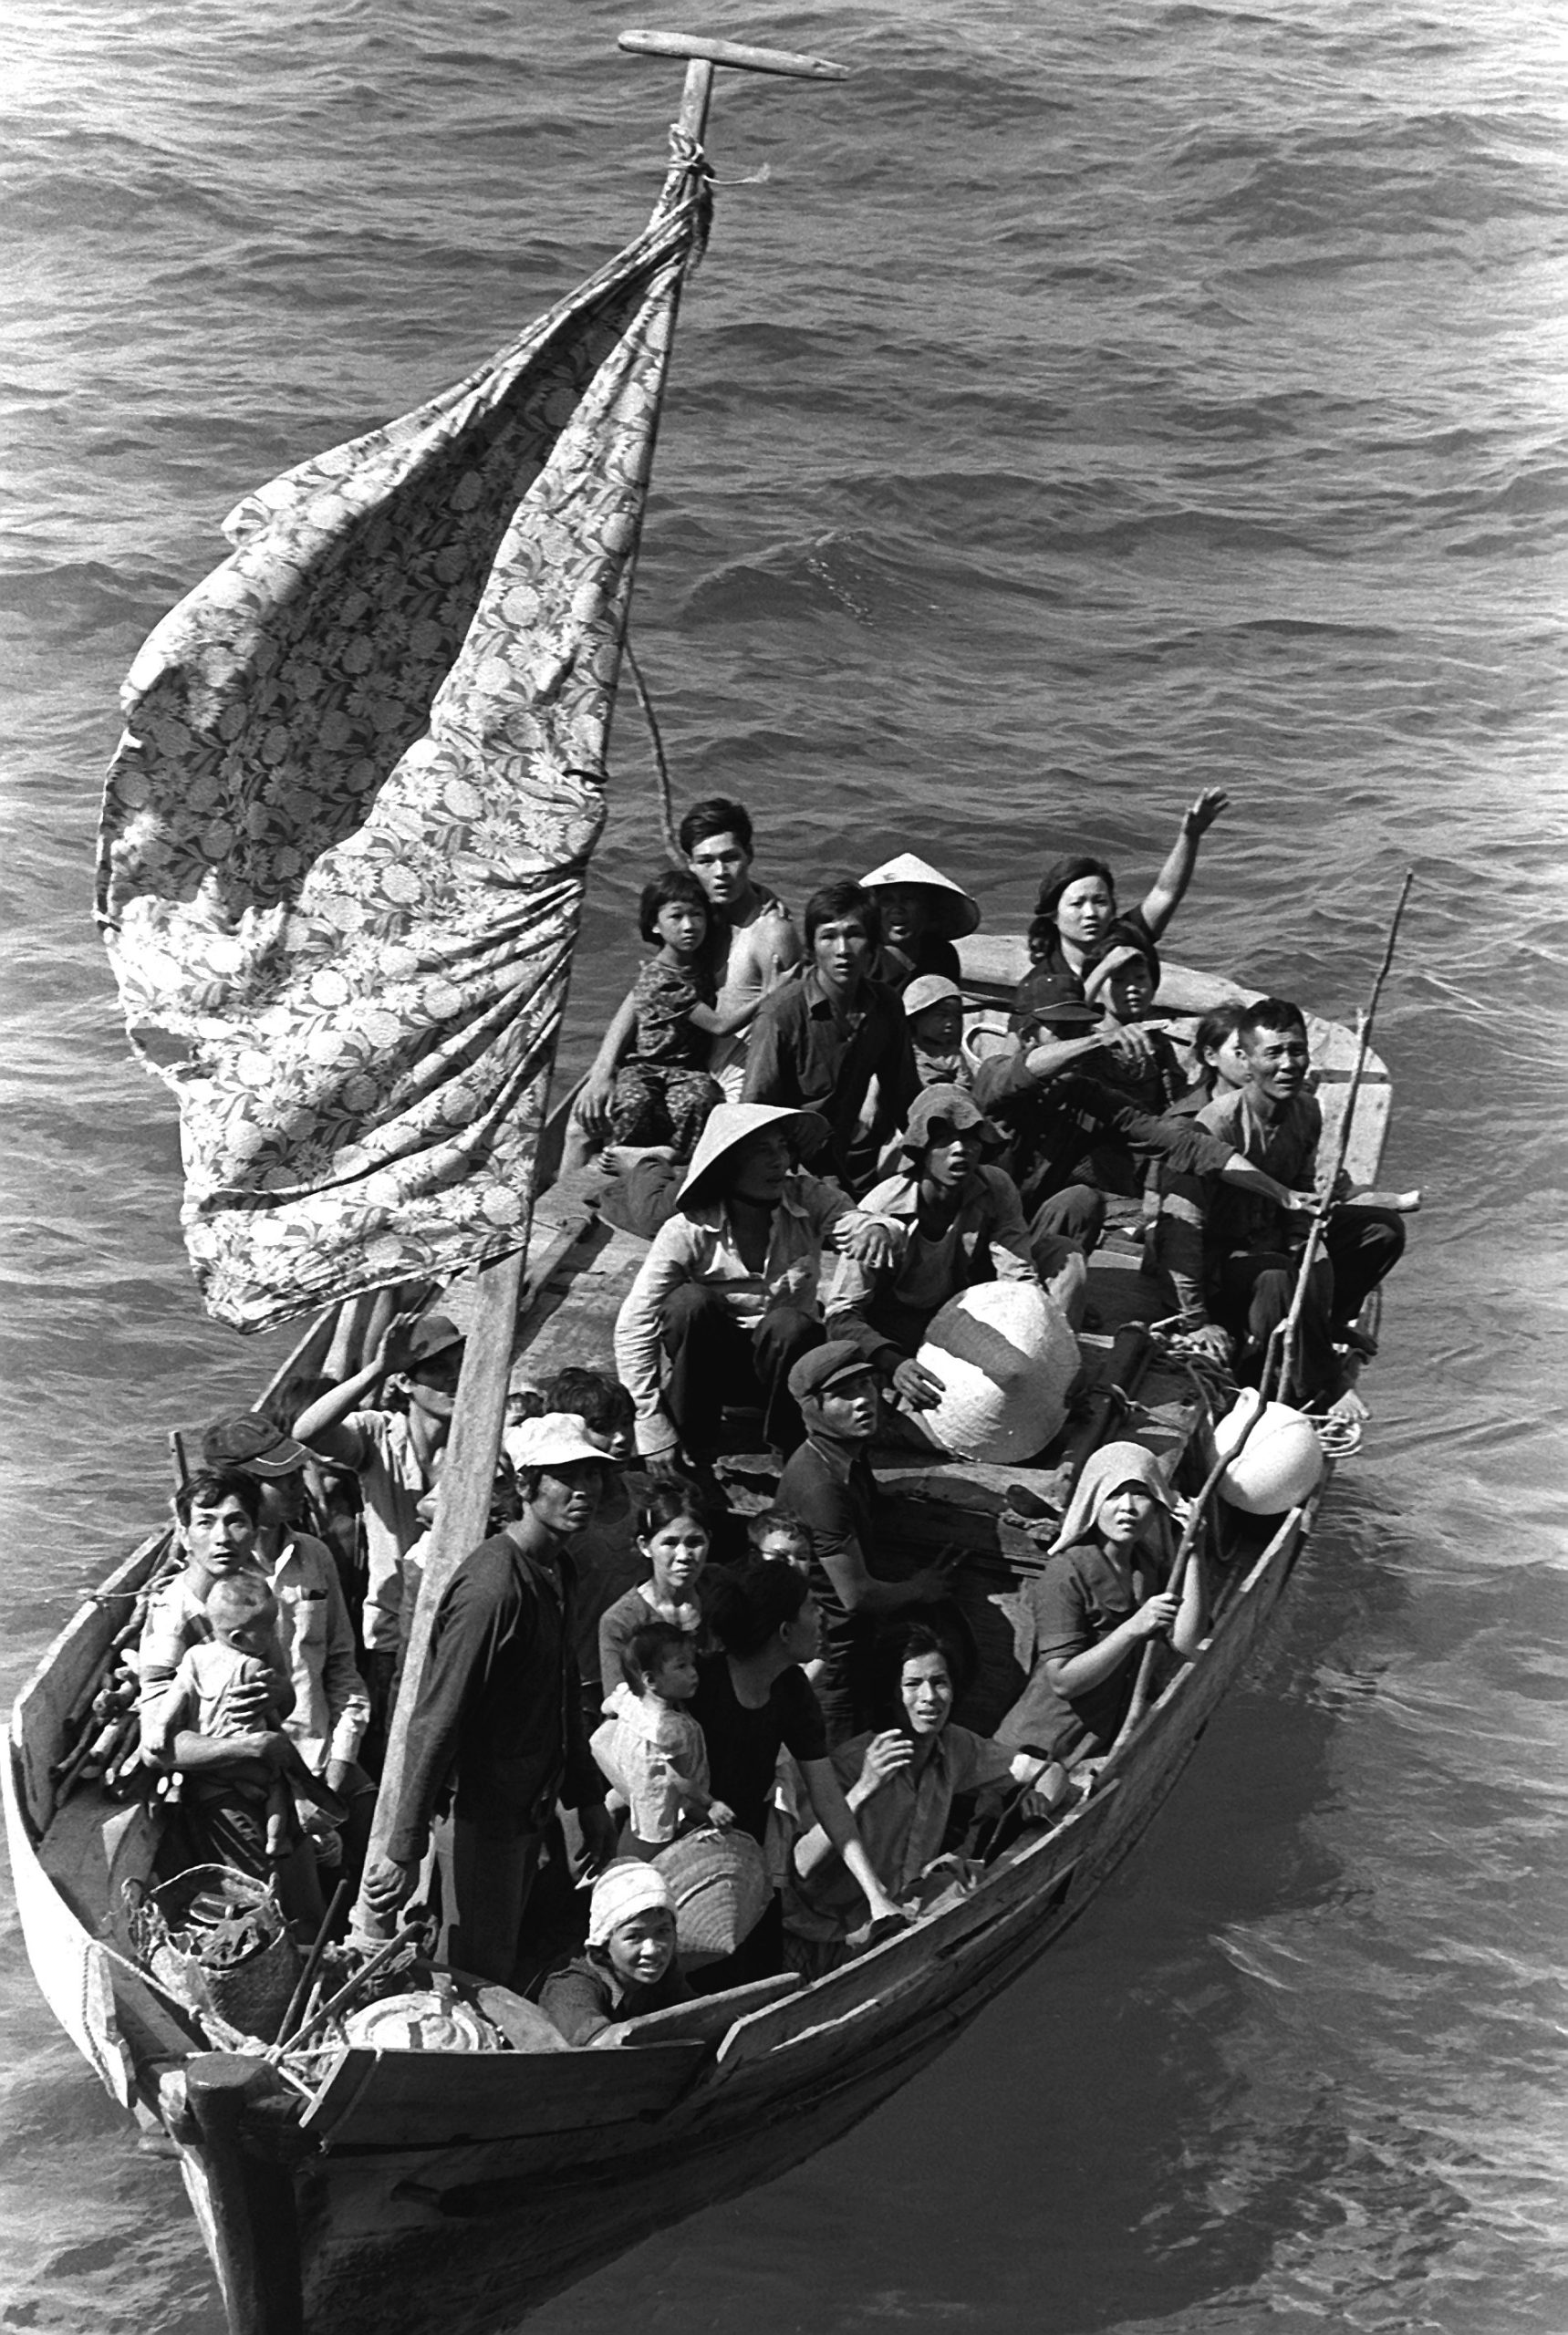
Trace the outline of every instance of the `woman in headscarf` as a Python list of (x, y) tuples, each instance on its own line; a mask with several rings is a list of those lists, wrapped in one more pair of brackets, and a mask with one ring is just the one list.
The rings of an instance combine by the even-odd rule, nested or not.
[(618, 2022), (691, 2001), (693, 1991), (676, 1960), (677, 1925), (674, 1902), (665, 1878), (651, 1864), (639, 1860), (618, 1860), (607, 1866), (593, 1885), (586, 1953), (545, 1977), (539, 2004), (569, 2043), (585, 2045)]
[(1092, 1453), (1080, 1476), (1046, 1566), (1025, 1590), (1019, 1623), (1019, 1659), (1031, 1673), (1025, 1690), (996, 1730), (997, 1739), (1021, 1755), (1012, 1770), (1019, 1780), (1033, 1780), (1042, 1764), (1102, 1756), (1114, 1744), (1131, 1703), (1142, 1649), (1150, 1639), (1162, 1640), (1183, 1660), (1193, 1657), (1207, 1624), (1207, 1593), (1201, 1563), (1195, 1550), (1179, 1593), (1169, 1589), (1177, 1506), (1153, 1453), (1131, 1441), (1116, 1441)]

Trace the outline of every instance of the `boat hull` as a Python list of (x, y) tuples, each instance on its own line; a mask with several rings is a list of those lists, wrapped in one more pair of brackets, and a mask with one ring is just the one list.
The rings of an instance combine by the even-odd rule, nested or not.
[(1274, 1614), (1312, 1517), (1299, 1510), (1284, 1522), (1257, 1562), (1204, 1658), (1179, 1676), (1090, 1803), (951, 1915), (742, 2024), (745, 2048), (726, 2054), (659, 2118), (430, 2148), (334, 2145), (296, 2173), (306, 2325), (341, 2335), (424, 2335), (432, 2293), (441, 2296), (443, 2325), (478, 2330), (509, 2322), (653, 2234), (782, 2174), (844, 2134), (922, 2070), (1085, 1911), (1157, 1814)]

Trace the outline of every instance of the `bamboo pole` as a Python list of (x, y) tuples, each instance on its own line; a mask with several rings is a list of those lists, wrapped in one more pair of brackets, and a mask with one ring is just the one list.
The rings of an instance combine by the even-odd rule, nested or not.
[(1284, 1400), (1291, 1387), (1299, 1328), (1310, 1275), (1320, 1256), (1334, 1200), (1334, 1197), (1347, 1155), (1355, 1112), (1370, 1050), (1371, 1034), (1381, 994), (1394, 958), (1399, 929), (1414, 880), (1414, 869), (1406, 873), (1388, 932), (1384, 954), (1367, 1005), (1357, 1022), (1358, 1049), (1342, 1114), (1333, 1167), (1321, 1189), (1286, 1320), (1275, 1335), (1279, 1341), (1276, 1358), (1273, 1338), (1260, 1379), (1260, 1407), (1268, 1396), (1272, 1361), (1277, 1360), (1276, 1385), (1280, 1398)]

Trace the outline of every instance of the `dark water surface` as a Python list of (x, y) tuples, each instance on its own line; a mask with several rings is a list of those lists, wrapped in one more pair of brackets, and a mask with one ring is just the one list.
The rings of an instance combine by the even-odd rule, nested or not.
[[(1380, 1036), (1400, 1089), (1387, 1179), (1429, 1195), (1389, 1306), (1376, 1415), (1265, 1662), (1221, 1717), (1145, 1851), (1061, 1948), (898, 2102), (803, 2171), (645, 2247), (543, 2313), (537, 2335), (927, 2327), (990, 2335), (1336, 2330), (1559, 2335), (1568, 2320), (1563, 2117), (1563, 682), (1565, 76), (1560, 23), (1520, 0), (1260, 0), (1256, 6), (979, 0), (749, 11), (711, 0), (706, 27), (842, 57), (849, 88), (723, 81), (711, 140), (724, 190), (712, 251), (688, 299), (635, 623), (685, 798), (723, 786), (751, 802), (786, 893), (915, 845), (1015, 923), (1044, 859), (1078, 842), (1147, 878), (1199, 784), (1234, 793), (1178, 930), (1179, 952), (1352, 1013), (1407, 864), (1419, 881)], [(3, 394), (13, 513), (4, 552), (5, 1103), (4, 1686), (6, 1694), (159, 1499), (162, 1432), (247, 1396), (267, 1356), (197, 1318), (178, 1240), (174, 1108), (130, 1063), (88, 907), (91, 838), (119, 679), (149, 626), (221, 553), (216, 522), (244, 489), (455, 379), (626, 236), (655, 193), (675, 69), (615, 57), (608, 0), (556, 7), (12, 0), (0, 166), (10, 258)], [(214, 2333), (217, 2308), (171, 2167), (143, 2159), (36, 1999), (8, 1904), (0, 1933), (0, 2327)], [(646, 753), (629, 699), (576, 1000), (580, 1033), (600, 1021), (635, 960), (632, 895), (659, 856)]]

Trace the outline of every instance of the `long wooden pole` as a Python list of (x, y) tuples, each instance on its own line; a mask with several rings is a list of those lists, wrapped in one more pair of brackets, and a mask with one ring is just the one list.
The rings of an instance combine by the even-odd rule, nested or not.
[[(1402, 919), (1414, 880), (1414, 869), (1407, 870), (1391, 922), (1383, 957), (1366, 1007), (1358, 1019), (1358, 1049), (1341, 1117), (1333, 1167), (1323, 1182), (1285, 1322), (1275, 1334), (1278, 1339), (1276, 1385), (1281, 1399), (1287, 1399), (1293, 1372), (1296, 1343), (1310, 1276), (1321, 1254), (1328, 1220), (1335, 1203), (1334, 1197), (1347, 1155), (1355, 1108), (1369, 1054), (1372, 1031), (1385, 982), (1391, 968)], [(1267, 1399), (1273, 1350), (1266, 1357), (1260, 1379), (1260, 1397)]]
[[(382, 1856), (400, 1811), (410, 1764), (410, 1731), (437, 1608), (452, 1574), (467, 1554), (483, 1539), (490, 1513), (526, 1253), (520, 1250), (479, 1273), (476, 1314), (466, 1343), (438, 1504), (389, 1733), (369, 1847), (370, 1860)], [(676, 132), (699, 148), (705, 134), (717, 66), (819, 80), (844, 79), (846, 69), (815, 57), (674, 34), (632, 31), (619, 38), (622, 50), (688, 59)], [(379, 1915), (360, 1894), (351, 1925), (360, 1942), (376, 1943), (396, 1931), (401, 1915)], [(535, 1269), (535, 1284), (548, 1264)]]
[[(372, 1859), (383, 1853), (400, 1811), (410, 1765), (410, 1730), (437, 1605), (459, 1563), (485, 1538), (504, 1418), (524, 1252), (519, 1249), (480, 1272), (477, 1282), (477, 1306), (465, 1345), (449, 1444), (443, 1463), (440, 1494), (387, 1747), (369, 1852)], [(401, 1915), (379, 1915), (360, 1895), (351, 1925), (359, 1940), (379, 1940), (398, 1927)]]

